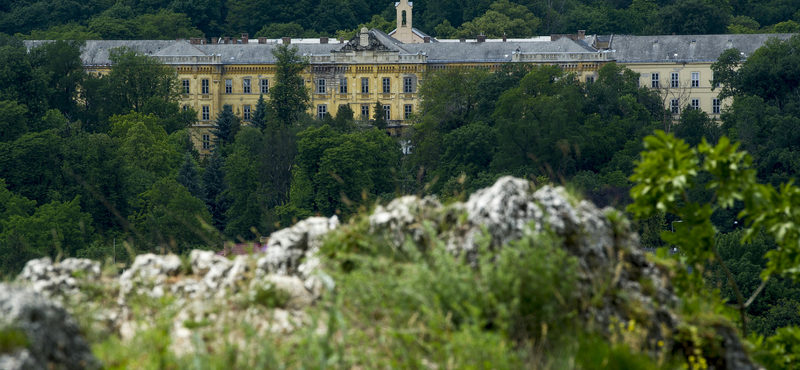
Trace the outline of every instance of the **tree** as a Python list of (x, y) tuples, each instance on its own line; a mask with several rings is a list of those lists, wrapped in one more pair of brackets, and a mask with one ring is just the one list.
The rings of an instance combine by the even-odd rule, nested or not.
[(28, 132), (27, 121), (27, 115), (28, 111), (26, 106), (20, 105), (15, 101), (9, 101), (0, 101), (0, 141), (13, 141)]
[(300, 24), (293, 23), (271, 23), (266, 25), (254, 35), (257, 37), (265, 37), (275, 39), (285, 37), (297, 38), (304, 37), (307, 33)]
[(251, 125), (256, 128), (263, 131), (267, 127), (268, 111), (268, 107), (263, 95), (262, 93), (258, 100), (251, 118)]
[(199, 176), (196, 165), (192, 157), (189, 153), (186, 153), (184, 162), (178, 172), (177, 178), (177, 182), (185, 187), (191, 195), (201, 200), (205, 199), (202, 189), (199, 182)]
[(164, 177), (159, 180), (147, 191), (141, 195), (140, 200), (144, 206), (136, 215), (134, 219), (143, 239), (141, 241), (149, 250), (157, 251), (153, 247), (158, 246), (167, 251), (179, 254), (195, 248), (207, 248), (215, 245), (214, 236), (204, 225), (210, 225), (211, 217), (203, 201), (191, 195), (187, 189), (179, 184), (174, 178)]
[(49, 75), (49, 87), (52, 92), (49, 97), (49, 106), (67, 116), (74, 119), (78, 117), (77, 99), (79, 87), (84, 79), (85, 75), (81, 58), (81, 48), (85, 42), (77, 41), (65, 41), (59, 40), (53, 42), (45, 43), (31, 50), (30, 57), (34, 66), (42, 70)]
[(388, 124), (385, 117), (385, 111), (381, 102), (377, 101), (373, 110), (373, 119), (372, 124), (376, 129), (381, 130), (386, 130)]
[(310, 99), (308, 89), (304, 86), (301, 74), (309, 64), (308, 59), (297, 55), (298, 47), (282, 44), (273, 49), (272, 53), (276, 60), (275, 86), (271, 90), (271, 99), (269, 103), (270, 111), (275, 119), (281, 124), (287, 126), (295, 122), (298, 116), (307, 109)]
[(671, 34), (673, 33), (685, 35), (718, 34), (724, 34), (727, 30), (730, 19), (730, 9), (712, 4), (709, 0), (679, 0), (673, 4), (662, 8), (659, 13), (660, 27), (661, 34)]
[(349, 105), (342, 105), (338, 110), (333, 124), (332, 126), (338, 131), (342, 133), (346, 133), (350, 132), (353, 128), (354, 124), (354, 113)]
[(28, 109), (28, 119), (37, 119), (46, 111), (49, 94), (47, 72), (33, 65), (25, 47), (18, 39), (0, 34), (0, 100), (15, 101)]
[(105, 84), (102, 90), (104, 98), (103, 107), (105, 118), (115, 114), (125, 114), (131, 111), (143, 113), (148, 103), (153, 101), (173, 103), (177, 105), (180, 99), (180, 93), (179, 86), (174, 69), (161, 63), (156, 60), (145, 55), (141, 55), (130, 49), (123, 47), (109, 50), (109, 58), (113, 64), (111, 71), (105, 79)]
[(203, 173), (203, 193), (206, 204), (211, 216), (212, 224), (218, 231), (225, 231), (226, 219), (225, 214), (228, 209), (228, 202), (225, 193), (227, 189), (227, 185), (225, 181), (224, 164), (224, 160), (216, 149), (214, 150)]
[(226, 104), (225, 104), (214, 121), (214, 129), (210, 132), (215, 135), (215, 145), (222, 149), (228, 144), (232, 143), (240, 127), (240, 118), (234, 114), (231, 106)]
[(704, 111), (697, 109), (693, 109), (688, 105), (681, 114), (679, 123), (675, 130), (675, 136), (682, 139), (688, 144), (692, 146), (698, 145), (705, 139), (712, 144), (716, 143), (721, 135), (719, 125), (715, 122), (709, 119), (708, 115)]

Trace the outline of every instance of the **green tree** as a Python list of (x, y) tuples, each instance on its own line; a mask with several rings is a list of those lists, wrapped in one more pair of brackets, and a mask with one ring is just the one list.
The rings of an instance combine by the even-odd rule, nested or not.
[(132, 110), (136, 112), (144, 112), (148, 104), (154, 101), (178, 104), (180, 97), (179, 85), (174, 69), (161, 63), (154, 59), (126, 48), (116, 48), (109, 51), (109, 58), (113, 64), (110, 73), (104, 78), (105, 84), (101, 92), (104, 97), (102, 107), (105, 118), (115, 114), (126, 114)]
[(26, 106), (20, 105), (15, 101), (0, 101), (0, 141), (13, 141), (28, 132), (27, 121), (27, 115), (28, 111)]
[(275, 39), (284, 37), (299, 38), (306, 36), (306, 30), (300, 25), (296, 23), (269, 23), (262, 28), (254, 35), (257, 37), (265, 37)]
[(186, 153), (184, 162), (178, 172), (176, 181), (186, 188), (192, 196), (202, 200), (205, 198), (200, 184), (200, 180), (197, 167), (192, 156), (188, 153)]
[(354, 113), (349, 105), (342, 105), (338, 110), (334, 122), (333, 127), (338, 131), (342, 133), (347, 133), (354, 129)]
[(176, 13), (163, 9), (154, 14), (143, 14), (137, 17), (133, 21), (137, 27), (136, 33), (135, 37), (139, 39), (171, 39), (182, 38), (187, 39), (193, 37), (203, 37), (203, 33), (192, 26), (191, 21), (185, 14)]
[(661, 9), (658, 16), (661, 34), (670, 34), (675, 33), (683, 35), (722, 34), (727, 31), (727, 27), (730, 21), (730, 10), (712, 3), (706, 0), (679, 0), (672, 5), (666, 6)]
[(373, 119), (372, 124), (376, 129), (381, 130), (386, 130), (388, 123), (385, 117), (385, 111), (381, 102), (377, 101), (373, 109)]
[(704, 111), (692, 109), (689, 105), (681, 112), (680, 120), (675, 130), (675, 136), (682, 139), (691, 146), (699, 145), (704, 139), (713, 144), (717, 142), (721, 134), (718, 123), (711, 120)]
[(203, 173), (203, 193), (206, 204), (211, 216), (212, 224), (218, 231), (225, 231), (226, 219), (225, 214), (228, 209), (228, 201), (225, 193), (227, 189), (227, 185), (225, 181), (224, 164), (224, 160), (217, 150), (214, 150)]
[[(489, 10), (483, 15), (463, 24), (456, 33), (456, 36), (465, 37), (475, 37), (476, 35), (483, 34), (492, 38), (498, 38), (503, 36), (524, 38), (536, 34), (540, 24), (540, 20), (526, 7), (522, 5), (511, 3), (507, 0), (499, 0), (491, 5)], [(448, 32), (444, 27), (440, 31)]]
[(263, 95), (262, 93), (258, 100), (251, 118), (251, 125), (256, 128), (263, 131), (267, 126), (267, 121), (269, 118), (268, 113), (268, 107)]
[(224, 150), (225, 145), (232, 144), (240, 127), (240, 118), (233, 113), (232, 106), (225, 104), (214, 121), (214, 129), (210, 132), (215, 135), (215, 146), (219, 147), (220, 150)]
[(80, 41), (57, 41), (45, 43), (30, 50), (31, 63), (49, 76), (49, 87), (51, 92), (49, 96), (49, 105), (52, 109), (56, 109), (68, 117), (74, 119), (78, 118), (77, 100), (79, 87), (84, 79), (85, 75), (81, 58), (81, 47), (85, 44)]
[(143, 238), (141, 241), (147, 249), (157, 251), (156, 246), (179, 254), (195, 248), (205, 249), (209, 247), (215, 246), (214, 235), (204, 225), (211, 225), (211, 217), (203, 201), (191, 195), (188, 190), (177, 182), (174, 178), (164, 177), (156, 182), (150, 189), (141, 195), (140, 199), (143, 206), (133, 219)]
[(271, 98), (269, 103), (270, 111), (275, 119), (281, 124), (287, 126), (293, 123), (297, 120), (298, 115), (302, 114), (307, 109), (310, 99), (308, 89), (304, 86), (301, 74), (309, 64), (308, 59), (297, 55), (298, 47), (292, 46), (282, 44), (273, 49), (272, 53), (276, 60), (275, 86), (270, 91)]

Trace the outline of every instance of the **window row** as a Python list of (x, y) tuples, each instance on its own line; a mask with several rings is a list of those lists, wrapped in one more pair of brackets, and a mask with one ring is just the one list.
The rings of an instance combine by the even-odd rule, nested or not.
[[(676, 115), (680, 114), (680, 99), (672, 99), (670, 105), (670, 110), (672, 114)], [(721, 114), (721, 103), (720, 99), (714, 98), (712, 101), (712, 114)], [(700, 110), (700, 99), (692, 98), (690, 102), (689, 108), (695, 110)]]
[[(670, 88), (677, 88), (681, 87), (680, 82), (680, 74), (677, 72), (670, 72)], [(700, 86), (700, 72), (691, 72), (691, 76), (690, 87), (695, 88)], [(654, 73), (651, 73), (651, 88), (660, 88), (660, 73)]]
[[(403, 80), (403, 93), (415, 93), (415, 88), (414, 79), (406, 76)], [(317, 79), (316, 93), (320, 94), (324, 94), (328, 92), (328, 83), (327, 79)], [(244, 95), (253, 93), (252, 79), (246, 78), (242, 80), (242, 87), (241, 91)], [(269, 79), (259, 79), (258, 92), (262, 94), (269, 94)], [(391, 93), (391, 78), (382, 78), (381, 93)], [(233, 79), (225, 79), (224, 84), (224, 94), (230, 94), (234, 93), (234, 86)], [(361, 93), (370, 93), (370, 83), (369, 78), (361, 78)], [(341, 78), (339, 81), (339, 93), (348, 93), (348, 78)], [(201, 79), (201, 94), (210, 94), (210, 85), (208, 79)], [(190, 79), (182, 79), (182, 84), (183, 94), (191, 94)]]
[[(259, 79), (259, 92), (262, 94), (269, 94), (269, 79)], [(249, 94), (253, 92), (252, 88), (251, 79), (242, 79), (242, 93)], [(210, 94), (210, 86), (209, 79), (201, 79), (201, 94)], [(183, 79), (182, 82), (183, 94), (191, 94), (190, 85), (190, 79)], [(225, 79), (225, 93), (229, 94), (233, 93), (233, 79)]]
[[(328, 113), (328, 109), (326, 104), (321, 104), (317, 106), (317, 115), (318, 119), (323, 119)], [(370, 104), (361, 104), (361, 115), (362, 119), (370, 119)], [(413, 105), (409, 104), (404, 105), (403, 119), (409, 119), (413, 111)], [(384, 117), (387, 121), (392, 119), (391, 109), (391, 105), (383, 105)]]
[[(405, 77), (403, 80), (403, 93), (414, 93), (415, 90), (413, 78), (409, 77)], [(316, 93), (321, 94), (326, 94), (328, 91), (328, 84), (327, 79), (317, 79)], [(391, 84), (392, 86), (391, 78), (382, 78), (381, 93), (391, 93)], [(370, 93), (370, 82), (368, 77), (361, 78), (361, 93)], [(339, 81), (339, 86), (338, 93), (348, 93), (348, 78), (341, 78)]]

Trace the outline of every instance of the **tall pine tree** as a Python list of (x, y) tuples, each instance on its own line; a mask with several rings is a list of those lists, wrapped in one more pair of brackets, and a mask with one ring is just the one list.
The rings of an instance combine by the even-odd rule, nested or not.
[(226, 220), (225, 214), (229, 207), (229, 202), (223, 194), (227, 188), (225, 180), (225, 174), (223, 170), (224, 161), (218, 150), (214, 150), (203, 175), (203, 185), (206, 204), (212, 217), (212, 225), (220, 231), (225, 230)]
[(185, 153), (185, 160), (178, 172), (177, 178), (177, 182), (185, 187), (191, 195), (201, 200), (205, 198), (199, 182), (199, 174), (195, 163), (190, 153)]
[(222, 147), (227, 144), (232, 143), (240, 126), (240, 118), (233, 113), (232, 106), (225, 104), (222, 110), (218, 113), (214, 123), (214, 129), (210, 132), (215, 135), (215, 143), (218, 147)]
[(266, 128), (268, 108), (265, 100), (263, 94), (261, 94), (257, 103), (251, 119), (251, 123), (253, 127), (257, 128), (262, 131)]

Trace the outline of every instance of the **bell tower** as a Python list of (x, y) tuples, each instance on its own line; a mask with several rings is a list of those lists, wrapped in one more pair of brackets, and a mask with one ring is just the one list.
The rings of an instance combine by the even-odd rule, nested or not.
[(412, 12), (413, 2), (409, 2), (408, 0), (401, 0), (395, 3), (397, 18), (397, 26), (396, 30), (392, 36), (396, 39), (404, 43), (415, 43), (414, 36), (412, 29)]

